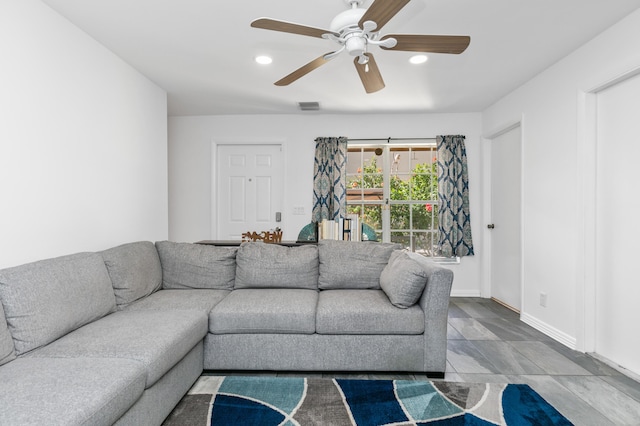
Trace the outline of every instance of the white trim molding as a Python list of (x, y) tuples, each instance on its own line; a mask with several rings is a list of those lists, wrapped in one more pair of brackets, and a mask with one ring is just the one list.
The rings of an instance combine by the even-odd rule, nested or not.
[(523, 322), (529, 325), (539, 331), (559, 342), (563, 344), (571, 349), (576, 349), (576, 341), (575, 337), (573, 337), (553, 327), (526, 313), (522, 312), (520, 318)]
[(481, 295), (480, 290), (452, 290), (451, 295), (451, 297), (472, 297), (476, 298), (481, 297)]

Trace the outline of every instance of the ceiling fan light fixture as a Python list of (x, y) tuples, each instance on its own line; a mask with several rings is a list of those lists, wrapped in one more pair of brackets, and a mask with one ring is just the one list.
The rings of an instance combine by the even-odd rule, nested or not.
[(271, 57), (264, 55), (259, 55), (254, 58), (255, 62), (262, 65), (266, 65), (271, 64), (273, 60), (272, 59)]
[(410, 56), (409, 62), (416, 65), (418, 64), (422, 64), (426, 62), (427, 62), (428, 58), (426, 55), (415, 55), (411, 57)]

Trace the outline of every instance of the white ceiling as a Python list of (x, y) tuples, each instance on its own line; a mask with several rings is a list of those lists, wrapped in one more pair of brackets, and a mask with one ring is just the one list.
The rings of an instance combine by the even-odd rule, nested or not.
[[(193, 115), (299, 113), (297, 102), (318, 101), (323, 113), (464, 112), (480, 111), (574, 50), (640, 6), (639, 0), (413, 0), (384, 27), (382, 33), (470, 35), (470, 47), (461, 55), (430, 54), (428, 63), (420, 65), (409, 65), (410, 52), (372, 50), (387, 87), (373, 94), (366, 94), (350, 57), (345, 53), (289, 86), (277, 87), (273, 83), (308, 62), (336, 48), (329, 40), (251, 28), (250, 22), (259, 17), (268, 17), (327, 29), (333, 17), (347, 8), (345, 0), (206, 0), (42, 0), (103, 44), (168, 92), (169, 115)], [(267, 66), (255, 64), (254, 56), (268, 53), (275, 61)], [(366, 0), (362, 7), (368, 7), (373, 0)]]

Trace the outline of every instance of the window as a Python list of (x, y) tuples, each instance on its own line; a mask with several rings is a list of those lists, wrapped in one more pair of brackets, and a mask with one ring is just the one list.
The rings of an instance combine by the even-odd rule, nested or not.
[(417, 143), (405, 144), (386, 143), (382, 144), (355, 144), (351, 142), (348, 149), (347, 166), (347, 212), (358, 214), (364, 222), (375, 230), (379, 241), (399, 243), (412, 251), (431, 257), (438, 257), (438, 216), (437, 156), (435, 141), (426, 139)]

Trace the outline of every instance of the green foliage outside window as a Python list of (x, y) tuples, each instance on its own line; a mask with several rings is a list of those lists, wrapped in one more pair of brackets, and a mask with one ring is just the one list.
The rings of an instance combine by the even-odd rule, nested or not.
[[(437, 209), (437, 164), (434, 159), (431, 163), (419, 163), (414, 166), (410, 173), (398, 173), (390, 175), (390, 228), (393, 242), (398, 242), (412, 248), (432, 254), (432, 248), (435, 243), (435, 232), (438, 228)], [(377, 164), (377, 160), (374, 156), (362, 168), (357, 170), (358, 175), (352, 176), (348, 181), (349, 188), (380, 189), (384, 186), (382, 171)], [(361, 204), (354, 200), (348, 207), (348, 212), (359, 214), (365, 223), (377, 230), (382, 229), (382, 208), (384, 201), (380, 200), (380, 204)]]

